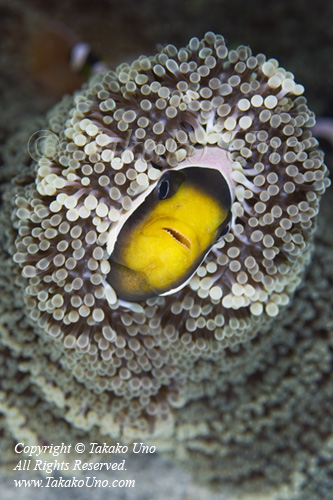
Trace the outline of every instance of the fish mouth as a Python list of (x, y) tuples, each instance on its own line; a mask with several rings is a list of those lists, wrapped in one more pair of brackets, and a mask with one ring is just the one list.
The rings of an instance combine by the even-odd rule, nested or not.
[(161, 229), (165, 231), (169, 234), (179, 243), (183, 246), (187, 248), (189, 250), (191, 250), (192, 244), (191, 246), (191, 241), (183, 234), (179, 231), (169, 227), (164, 227)]

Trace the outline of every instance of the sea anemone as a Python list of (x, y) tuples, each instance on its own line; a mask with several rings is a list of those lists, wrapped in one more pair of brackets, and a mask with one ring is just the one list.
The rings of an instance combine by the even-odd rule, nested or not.
[[(302, 95), (303, 87), (295, 83), (293, 75), (280, 67), (275, 59), (266, 60), (263, 54), (253, 56), (249, 48), (244, 46), (228, 51), (222, 36), (208, 32), (201, 41), (194, 37), (184, 49), (168, 45), (153, 57), (141, 56), (131, 64), (122, 64), (116, 70), (98, 74), (71, 98), (67, 97), (50, 112), (48, 119), (51, 141), (46, 137), (44, 155), (26, 172), (13, 180), (2, 217), (6, 227), (7, 249), (14, 261), (9, 265), (12, 290), (6, 308), (13, 308), (13, 300), (23, 307), (24, 329), (11, 319), (12, 341), (3, 324), (3, 344), (21, 352), (19, 361), (39, 389), (35, 392), (57, 407), (56, 418), (62, 413), (74, 427), (88, 429), (94, 426), (114, 437), (129, 429), (140, 434), (159, 432), (159, 426), (165, 421), (165, 436), (171, 435), (195, 400), (216, 398), (217, 414), (225, 412), (216, 394), (231, 382), (226, 374), (230, 372), (239, 384), (257, 370), (277, 340), (269, 334), (278, 315), (289, 305), (311, 259), (320, 198), (329, 183), (323, 157), (311, 132), (315, 120)], [(212, 157), (225, 178), (233, 201), (229, 231), (213, 245), (186, 282), (170, 294), (156, 294), (144, 300), (121, 300), (108, 280), (112, 267), (112, 252), (124, 220), (134, 216), (138, 207), (166, 171), (173, 171), (189, 165), (200, 167), (203, 177), (212, 164)], [(31, 349), (22, 353), (23, 330), (31, 336)], [(34, 362), (37, 350), (40, 364)], [(178, 407), (183, 409), (182, 417), (178, 416)], [(235, 377), (234, 366), (240, 371)]]

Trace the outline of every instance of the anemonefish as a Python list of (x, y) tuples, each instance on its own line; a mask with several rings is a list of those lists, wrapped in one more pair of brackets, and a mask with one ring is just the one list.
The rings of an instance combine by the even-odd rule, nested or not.
[(116, 292), (119, 299), (126, 301), (135, 301), (144, 300), (154, 296), (173, 293), (184, 286), (203, 260), (214, 244), (228, 232), (231, 216), (232, 194), (228, 180), (217, 165), (209, 166), (194, 164), (201, 162), (195, 160), (183, 162), (178, 168), (165, 171), (141, 203), (125, 221), (115, 239), (110, 257), (111, 271), (106, 279)]
[(67, 93), (71, 93), (82, 86), (82, 85), (91, 75), (108, 69), (107, 65), (96, 56), (88, 43), (82, 42), (65, 26), (59, 23), (47, 21), (43, 22), (39, 19), (35, 19), (28, 33), (26, 48), (27, 67), (31, 76), (44, 93), (59, 98)]

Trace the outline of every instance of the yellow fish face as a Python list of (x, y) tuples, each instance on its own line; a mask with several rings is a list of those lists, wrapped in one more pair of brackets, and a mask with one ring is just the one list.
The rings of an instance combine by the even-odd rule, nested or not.
[(222, 174), (215, 169), (199, 167), (189, 167), (182, 170), (164, 172), (154, 190), (128, 219), (120, 231), (112, 253), (110, 257), (111, 269), (108, 280), (115, 290), (119, 298), (125, 300), (142, 300), (150, 297), (167, 293), (182, 285), (195, 271), (209, 250), (227, 229), (231, 211), (231, 198), (228, 186)]

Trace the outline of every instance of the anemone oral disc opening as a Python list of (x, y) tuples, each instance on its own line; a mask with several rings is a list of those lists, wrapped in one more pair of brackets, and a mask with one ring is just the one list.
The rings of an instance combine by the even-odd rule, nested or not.
[[(188, 281), (214, 244), (226, 228), (231, 216), (231, 195), (229, 185), (222, 172), (220, 162), (207, 165), (207, 154), (200, 152), (201, 166), (193, 165), (194, 161), (180, 164), (178, 168), (164, 172), (154, 187), (141, 204), (135, 209), (122, 226), (110, 256), (111, 270), (107, 279), (116, 292), (121, 300), (141, 300), (158, 295), (169, 293), (184, 286)], [(215, 158), (223, 150), (216, 149)]]
[[(332, 383), (329, 326), (332, 316), (329, 300), (332, 280), (329, 249), (321, 237), (306, 278), (305, 270), (311, 259), (320, 200), (329, 183), (327, 170), (312, 131), (314, 117), (291, 73), (260, 53), (255, 57), (245, 45), (229, 51), (222, 36), (209, 33), (201, 40), (194, 37), (184, 49), (166, 46), (157, 54), (93, 77), (74, 97), (68, 96), (49, 113), (47, 128), (55, 135), (55, 156), (38, 158), (28, 167), (28, 161), (12, 162), (1, 208), (1, 298), (0, 322), (3, 369), (1, 375), (1, 419), (4, 460), (17, 437), (26, 435), (31, 442), (46, 442), (72, 431), (73, 440), (126, 440), (156, 438), (178, 457), (188, 456), (195, 473), (215, 483), (239, 488), (234, 497), (249, 497), (262, 484), (265, 497), (285, 493), (285, 498), (313, 498), (320, 491), (331, 499), (330, 456)], [(232, 200), (232, 219), (229, 233), (209, 250), (213, 234), (222, 235), (226, 227), (209, 227), (208, 250), (188, 283), (189, 267), (178, 283), (179, 269), (175, 268), (161, 289), (157, 261), (163, 261), (159, 243), (164, 236), (183, 259), (194, 250), (204, 253), (203, 237), (190, 222), (192, 213), (203, 217), (202, 210), (189, 210), (174, 223), (173, 195), (181, 194), (188, 173), (190, 178), (197, 168), (201, 182), (183, 191), (201, 188), (219, 216), (223, 209), (210, 190), (216, 183), (201, 173), (214, 170), (225, 177), (227, 198)], [(122, 265), (123, 250), (131, 246), (130, 234), (153, 211), (159, 215), (145, 231), (159, 231), (153, 260), (136, 271)], [(118, 267), (125, 279), (120, 283), (133, 301), (122, 301), (108, 281)], [(191, 240), (191, 252), (162, 229), (175, 229)], [(138, 233), (134, 233), (133, 260), (147, 258), (145, 248), (138, 253)], [(161, 206), (170, 207), (166, 213), (157, 212)], [(228, 466), (221, 469), (221, 453)], [(291, 444), (281, 448), (281, 439)]]

